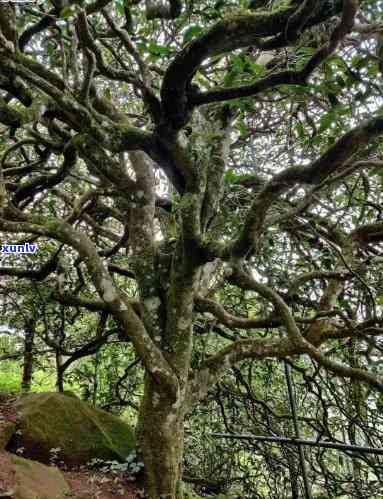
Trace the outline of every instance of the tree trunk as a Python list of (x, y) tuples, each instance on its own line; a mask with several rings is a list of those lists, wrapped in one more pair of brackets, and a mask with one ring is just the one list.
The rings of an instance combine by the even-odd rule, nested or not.
[(56, 387), (57, 391), (62, 393), (64, 390), (64, 372), (62, 368), (62, 356), (61, 354), (57, 349), (55, 354), (56, 360)]
[(157, 391), (155, 383), (147, 375), (145, 383), (145, 393), (141, 405), (137, 430), (137, 438), (139, 449), (145, 465), (146, 489), (149, 499), (183, 499), (182, 482), (182, 471), (185, 410), (167, 396)]
[(33, 352), (35, 329), (35, 323), (33, 319), (26, 324), (25, 331), (24, 347), (23, 370), (21, 385), (22, 392), (26, 393), (30, 391), (31, 387), (32, 378), (33, 370)]

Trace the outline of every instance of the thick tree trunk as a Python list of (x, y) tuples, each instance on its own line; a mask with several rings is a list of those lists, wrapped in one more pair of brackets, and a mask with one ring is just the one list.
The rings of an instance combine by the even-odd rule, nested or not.
[(145, 384), (145, 392), (141, 406), (137, 432), (138, 444), (145, 465), (146, 489), (149, 499), (183, 499), (182, 483), (183, 442), (184, 436), (184, 410), (166, 396), (158, 392), (153, 381), (147, 377)]

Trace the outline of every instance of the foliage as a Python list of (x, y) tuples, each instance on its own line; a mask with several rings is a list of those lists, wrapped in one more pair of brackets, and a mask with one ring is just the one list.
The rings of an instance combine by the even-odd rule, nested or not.
[(104, 473), (116, 473), (125, 472), (133, 476), (139, 474), (142, 470), (144, 465), (138, 458), (136, 452), (132, 451), (126, 458), (123, 462), (112, 460), (107, 461), (95, 458), (90, 461), (89, 464), (90, 467), (98, 470)]

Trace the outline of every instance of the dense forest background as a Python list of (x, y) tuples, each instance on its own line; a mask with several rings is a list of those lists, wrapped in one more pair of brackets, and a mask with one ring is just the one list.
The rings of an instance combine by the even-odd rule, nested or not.
[(280, 437), (381, 448), (383, 431), (383, 284), (383, 158), (382, 141), (383, 3), (379, 0), (238, 0), (145, 0), (55, 1), (0, 4), (0, 244), (38, 244), (36, 254), (0, 253), (0, 392), (71, 391), (88, 403), (122, 417), (137, 428), (138, 451), (144, 463), (148, 498), (183, 499), (183, 482), (193, 487), (196, 494), (243, 498), (383, 498), (382, 454), (234, 438), (240, 435)]

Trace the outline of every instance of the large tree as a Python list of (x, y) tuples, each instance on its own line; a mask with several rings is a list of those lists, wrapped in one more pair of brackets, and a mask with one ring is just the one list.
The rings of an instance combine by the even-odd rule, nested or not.
[[(377, 278), (381, 273), (383, 231), (381, 198), (382, 160), (378, 138), (383, 132), (381, 106), (381, 26), (373, 21), (381, 9), (380, 1), (332, 0), (218, 1), (56, 0), (40, 4), (0, 3), (0, 120), (1, 124), (0, 221), (3, 242), (37, 242), (41, 252), (33, 257), (8, 256), (10, 263), (1, 268), (1, 274), (34, 280), (46, 280), (52, 288), (49, 300), (111, 316), (118, 324), (121, 339), (131, 342), (145, 370), (145, 390), (140, 409), (137, 432), (145, 466), (149, 498), (182, 498), (183, 431), (185, 417), (227, 370), (247, 359), (310, 357), (334, 375), (383, 390), (383, 379), (363, 360), (346, 363), (337, 347), (352, 338), (367, 342), (375, 356), (378, 336), (382, 334), (381, 298)], [(202, 318), (210, 320), (227, 345), (205, 357), (196, 355), (200, 344), (195, 338)], [(241, 310), (225, 307), (225, 294), (234, 288), (250, 306)]]

